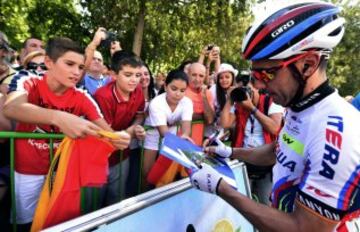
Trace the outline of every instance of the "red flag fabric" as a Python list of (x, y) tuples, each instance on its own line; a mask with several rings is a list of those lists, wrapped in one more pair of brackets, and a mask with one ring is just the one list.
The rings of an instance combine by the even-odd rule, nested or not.
[(107, 180), (108, 164), (108, 157), (115, 149), (112, 144), (102, 139), (92, 136), (87, 136), (86, 138), (73, 140), (67, 137), (64, 138), (57, 151), (51, 164), (45, 183), (43, 187), (35, 214), (32, 226), (31, 231), (37, 231), (60, 223), (74, 218), (80, 216), (81, 212), (80, 205), (80, 191), (81, 187), (98, 187), (104, 184)]

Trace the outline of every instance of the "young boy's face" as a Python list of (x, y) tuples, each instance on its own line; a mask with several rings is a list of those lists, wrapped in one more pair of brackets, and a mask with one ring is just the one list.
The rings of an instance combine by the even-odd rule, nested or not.
[(48, 75), (50, 76), (62, 86), (68, 88), (75, 87), (82, 75), (84, 70), (84, 55), (75, 52), (69, 51), (58, 58), (55, 62), (48, 57), (46, 57), (45, 62), (48, 69)]
[(121, 70), (117, 73), (116, 78), (116, 84), (117, 88), (122, 94), (127, 95), (134, 91), (137, 86), (139, 83), (142, 75), (141, 71), (141, 67), (132, 67), (129, 65), (124, 65)]

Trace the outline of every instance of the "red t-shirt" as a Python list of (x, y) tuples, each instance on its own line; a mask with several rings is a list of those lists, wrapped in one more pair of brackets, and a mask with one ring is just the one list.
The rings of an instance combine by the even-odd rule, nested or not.
[[(54, 109), (68, 112), (75, 115), (80, 116), (92, 121), (102, 118), (102, 115), (100, 109), (96, 103), (86, 91), (74, 88), (69, 88), (64, 94), (59, 96), (54, 94), (49, 88), (46, 82), (47, 75), (38, 76), (25, 72), (20, 72), (19, 75), (15, 76), (10, 86), (10, 91), (19, 91), (26, 92), (28, 96), (28, 102), (41, 107), (49, 109)], [(21, 139), (17, 139), (15, 142), (15, 170), (20, 173), (26, 174), (41, 175), (47, 174), (49, 166), (49, 145), (47, 140)], [(24, 123), (19, 122), (16, 127), (16, 131), (21, 132), (57, 133), (60, 133), (59, 128), (51, 125), (40, 125)], [(56, 141), (54, 144), (54, 148), (58, 147), (60, 141)]]
[[(104, 115), (105, 120), (106, 120), (113, 130), (119, 131), (127, 129), (132, 123), (137, 113), (143, 113), (145, 105), (145, 99), (140, 85), (132, 92), (130, 94), (129, 100), (125, 101), (121, 94), (117, 91), (115, 81), (113, 81), (100, 88), (95, 92), (94, 97)], [(112, 155), (109, 161), (111, 166), (119, 162), (119, 155)]]

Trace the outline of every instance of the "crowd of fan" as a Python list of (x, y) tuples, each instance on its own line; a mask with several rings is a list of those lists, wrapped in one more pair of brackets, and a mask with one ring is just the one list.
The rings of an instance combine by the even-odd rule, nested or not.
[[(111, 65), (105, 65), (102, 54), (97, 50), (106, 37), (106, 30), (100, 27), (84, 51), (72, 40), (65, 38), (50, 39), (45, 47), (45, 42), (37, 38), (27, 38), (19, 55), (11, 48), (5, 35), (0, 32), (0, 131), (9, 131), (47, 133), (63, 133), (73, 139), (93, 134), (99, 129), (118, 132), (120, 140), (111, 142), (124, 153), (121, 158), (115, 153), (109, 159), (108, 183), (100, 189), (101, 206), (106, 206), (138, 194), (138, 179), (142, 178), (141, 192), (162, 186), (187, 176), (186, 171), (176, 163), (167, 162), (158, 153), (159, 140), (168, 132), (176, 134), (200, 146), (209, 142), (208, 138), (220, 132), (224, 135), (221, 139), (231, 142), (232, 147), (256, 147), (273, 142), (282, 125), (284, 108), (274, 103), (265, 90), (257, 88), (257, 83), (247, 70), (238, 70), (230, 64), (221, 62), (220, 47), (215, 45), (207, 45), (202, 49), (198, 60), (185, 62), (167, 74), (159, 73), (153, 76), (147, 64), (132, 52), (123, 51), (118, 40), (110, 43)], [(15, 182), (17, 209), (16, 222), (21, 225), (19, 229), (27, 230), (32, 221), (34, 211), (49, 165), (48, 147), (45, 140), (22, 139), (16, 142), (15, 165)], [(269, 198), (271, 190), (271, 167), (261, 167), (248, 164), (247, 168), (253, 194), (262, 203), (269, 205)], [(7, 140), (2, 140), (2, 151), (6, 151), (0, 159), (0, 204), (5, 210), (10, 208), (5, 197), (9, 197), (9, 161)], [(359, 108), (359, 95), (351, 100)], [(144, 162), (140, 168), (140, 157), (144, 148)], [(1, 217), (8, 217), (6, 210)]]

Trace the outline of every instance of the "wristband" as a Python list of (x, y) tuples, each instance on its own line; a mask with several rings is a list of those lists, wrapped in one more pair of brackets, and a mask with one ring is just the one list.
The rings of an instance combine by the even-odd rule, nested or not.
[(253, 114), (253, 115), (259, 110), (255, 107), (251, 110), (251, 114)]

